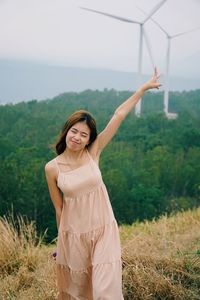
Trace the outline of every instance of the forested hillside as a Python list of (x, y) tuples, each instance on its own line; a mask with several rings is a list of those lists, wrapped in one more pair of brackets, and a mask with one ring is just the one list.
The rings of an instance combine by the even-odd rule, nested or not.
[[(150, 219), (166, 213), (200, 205), (200, 90), (179, 93), (175, 92), (170, 94), (170, 111), (177, 112), (179, 116), (176, 120), (167, 120), (162, 112), (163, 93), (159, 92), (149, 92), (145, 95), (142, 108), (143, 112), (141, 118), (136, 118), (132, 112), (122, 125), (114, 139), (105, 150), (101, 158), (101, 166), (103, 177), (107, 187), (116, 217), (119, 223), (131, 223), (136, 220)], [(89, 110), (97, 120), (98, 132), (103, 129), (117, 106), (132, 94), (128, 91), (120, 92), (113, 90), (95, 91), (87, 90), (81, 93), (68, 93), (60, 95), (53, 99), (38, 102), (34, 100), (13, 105), (0, 106), (0, 164), (1, 168), (0, 177), (0, 216), (10, 211), (26, 215), (32, 220), (36, 221), (37, 227), (40, 232), (48, 228), (48, 240), (52, 239), (57, 235), (54, 212), (49, 196), (44, 174), (44, 164), (56, 155), (50, 145), (54, 143), (67, 117), (74, 111), (80, 109)]]

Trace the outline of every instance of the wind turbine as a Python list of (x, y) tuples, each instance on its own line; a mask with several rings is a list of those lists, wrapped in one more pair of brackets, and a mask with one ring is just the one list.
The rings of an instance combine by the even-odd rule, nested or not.
[[(184, 35), (199, 29), (200, 27), (194, 28), (190, 30), (182, 32), (177, 34), (171, 35), (156, 21), (152, 18), (151, 19), (160, 29), (166, 35), (167, 39), (167, 43), (166, 60), (166, 72), (165, 79), (164, 98), (164, 112), (169, 119), (174, 119), (178, 116), (177, 115), (176, 113), (170, 113), (169, 110), (169, 73), (170, 63), (171, 45), (171, 40), (182, 35)], [(146, 16), (148, 14), (142, 9), (138, 7)]]
[[(146, 33), (144, 29), (145, 24), (167, 0), (162, 0), (157, 4), (145, 18), (142, 22), (118, 16), (104, 12), (84, 7), (79, 7), (82, 9), (89, 11), (107, 16), (121, 21), (130, 23), (137, 24), (140, 26), (139, 45), (139, 50), (138, 57), (139, 55), (138, 64), (138, 80), (139, 84), (141, 84), (142, 66), (143, 43), (143, 35), (145, 40), (150, 57), (153, 66), (154, 68), (154, 64), (153, 57), (150, 44)], [(141, 112), (141, 98), (140, 100), (135, 107), (135, 111), (136, 115), (140, 116)]]

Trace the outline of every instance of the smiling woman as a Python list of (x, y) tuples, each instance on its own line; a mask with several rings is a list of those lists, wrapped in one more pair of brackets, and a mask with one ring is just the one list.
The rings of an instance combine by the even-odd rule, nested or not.
[(73, 299), (98, 300), (102, 299), (113, 300), (122, 300), (122, 278), (121, 251), (119, 233), (117, 223), (114, 216), (109, 197), (98, 166), (100, 155), (103, 150), (110, 141), (117, 131), (122, 122), (128, 114), (135, 106), (146, 90), (153, 88), (159, 88), (161, 84), (157, 83), (158, 75), (155, 68), (155, 73), (152, 79), (141, 87), (136, 93), (118, 107), (110, 121), (106, 127), (101, 133), (97, 135), (96, 126), (96, 122), (90, 113), (86, 111), (77, 111), (69, 117), (64, 126), (59, 139), (56, 145), (56, 149), (58, 156), (46, 164), (45, 169), (47, 181), (51, 198), (55, 208), (58, 231), (58, 240), (56, 261), (57, 265), (57, 278), (59, 294), (58, 299), (61, 300)]
[(80, 110), (71, 115), (69, 119), (66, 122), (63, 127), (61, 135), (56, 145), (56, 150), (58, 155), (59, 154), (63, 153), (66, 148), (67, 142), (69, 138), (70, 142), (71, 140), (75, 142), (82, 142), (77, 140), (81, 137), (82, 137), (84, 141), (84, 138), (88, 138), (88, 140), (85, 145), (89, 146), (96, 138), (97, 136), (96, 122), (94, 118), (91, 115), (91, 114), (83, 110)]

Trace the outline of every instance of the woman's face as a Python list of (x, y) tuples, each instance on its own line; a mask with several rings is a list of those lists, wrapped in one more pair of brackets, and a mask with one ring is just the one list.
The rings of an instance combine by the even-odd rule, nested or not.
[(74, 151), (78, 151), (83, 149), (89, 144), (90, 136), (90, 129), (86, 123), (84, 122), (79, 122), (75, 124), (74, 124), (69, 130), (66, 136), (66, 142), (67, 148)]

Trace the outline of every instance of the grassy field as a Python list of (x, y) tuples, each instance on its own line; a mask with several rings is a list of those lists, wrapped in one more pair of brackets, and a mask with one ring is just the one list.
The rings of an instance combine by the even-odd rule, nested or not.
[[(125, 300), (154, 300), (158, 299), (163, 300), (167, 299), (194, 300), (200, 299), (200, 208), (196, 210), (179, 213), (170, 217), (163, 216), (159, 220), (150, 222), (139, 223), (135, 223), (131, 226), (121, 226), (120, 231), (122, 246), (123, 268), (123, 290)], [(11, 219), (0, 218), (0, 300), (56, 300), (56, 292), (55, 262), (52, 258), (52, 253), (55, 249), (55, 245), (46, 246), (42, 242), (42, 237), (38, 238), (33, 224), (27, 223), (24, 219), (19, 218), (17, 224)]]

